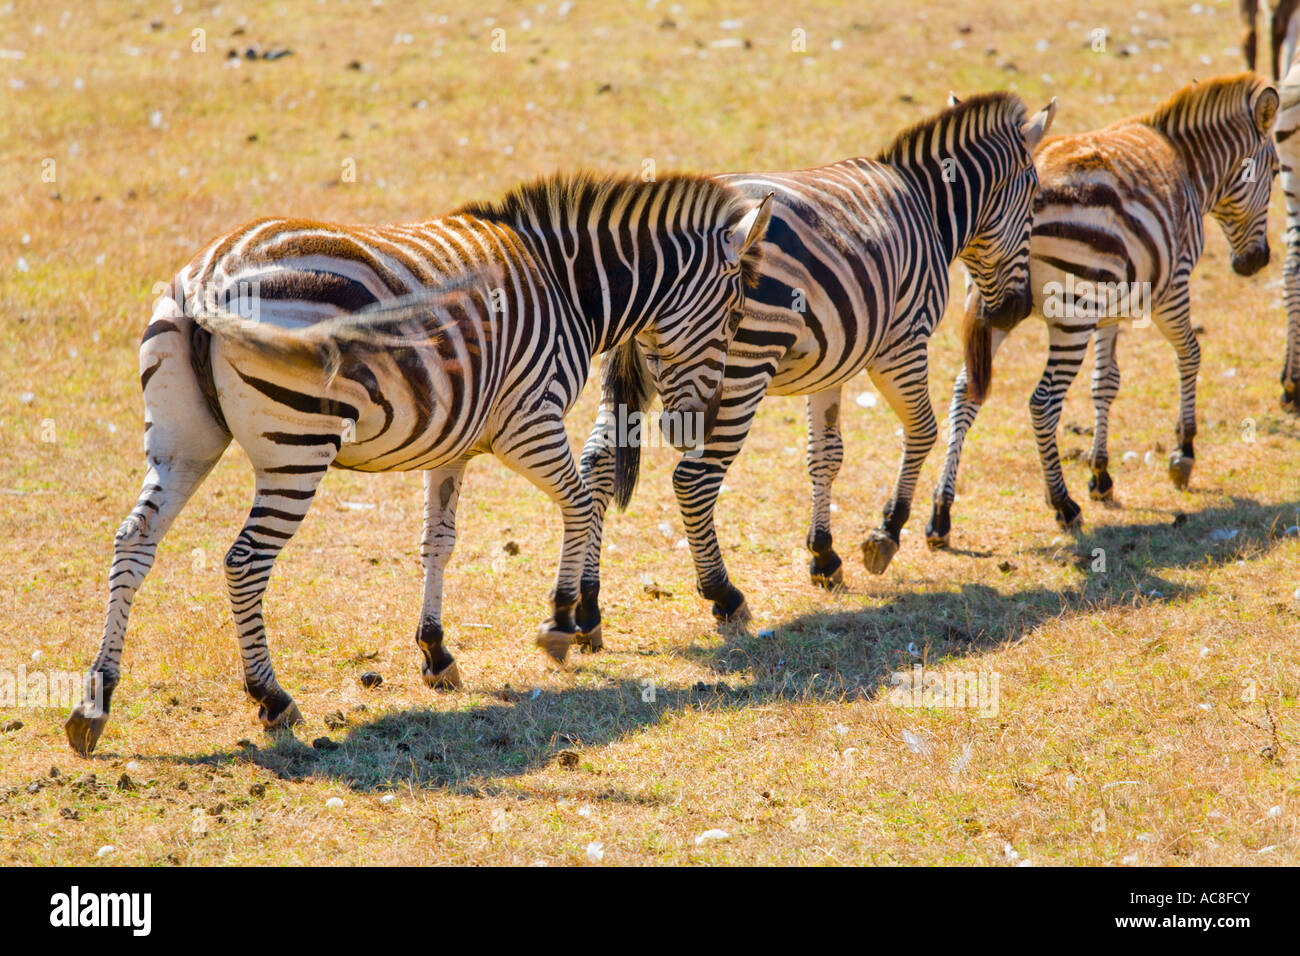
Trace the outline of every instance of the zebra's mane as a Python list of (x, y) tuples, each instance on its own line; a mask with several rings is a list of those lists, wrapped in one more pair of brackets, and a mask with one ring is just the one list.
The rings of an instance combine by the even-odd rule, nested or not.
[[(664, 224), (670, 233), (697, 233), (722, 225), (734, 227), (753, 205), (741, 192), (713, 178), (692, 173), (667, 173), (648, 183), (632, 175), (584, 170), (576, 173), (557, 173), (518, 184), (498, 200), (474, 201), (459, 207), (452, 214), (505, 224), (518, 229), (568, 232), (596, 206), (616, 206), (633, 207), (649, 193), (666, 189), (680, 198), (677, 215)], [(743, 258), (744, 279), (748, 285), (756, 284), (759, 273), (759, 243), (754, 243)]]
[(1135, 119), (1168, 134), (1176, 134), (1223, 126), (1225, 121), (1251, 124), (1250, 107), (1251, 98), (1258, 89), (1265, 85), (1265, 80), (1252, 71), (1215, 77), (1183, 87), (1151, 113)]
[(903, 130), (877, 157), (879, 161), (889, 163), (906, 163), (920, 161), (938, 154), (948, 140), (948, 132), (953, 126), (979, 133), (987, 133), (999, 127), (1023, 126), (1028, 118), (1028, 111), (1020, 97), (1010, 92), (998, 91), (977, 94)]

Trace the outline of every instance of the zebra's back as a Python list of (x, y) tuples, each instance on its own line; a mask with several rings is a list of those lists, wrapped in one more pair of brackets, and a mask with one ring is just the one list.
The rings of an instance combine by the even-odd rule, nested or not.
[[(761, 279), (747, 297), (745, 315), (732, 348), (733, 360), (779, 364), (767, 391), (772, 394), (799, 394), (828, 387), (854, 376), (902, 333), (893, 319), (912, 310), (917, 296), (945, 294), (947, 277), (939, 246), (909, 185), (889, 165), (867, 159), (852, 159), (826, 166), (790, 172), (728, 175), (720, 178), (754, 198), (774, 191), (772, 220), (764, 241)], [(945, 288), (940, 293), (935, 279), (941, 275)]]
[(1090, 282), (1146, 283), (1152, 297), (1157, 299), (1168, 284), (1177, 256), (1200, 253), (1200, 213), (1188, 188), (1185, 167), (1173, 145), (1157, 131), (1141, 123), (1126, 123), (1087, 133), (1053, 139), (1043, 144), (1036, 157), (1041, 185), (1031, 239), (1031, 283), (1040, 313), (1044, 306), (1044, 290), (1051, 283), (1065, 283), (1068, 274)]

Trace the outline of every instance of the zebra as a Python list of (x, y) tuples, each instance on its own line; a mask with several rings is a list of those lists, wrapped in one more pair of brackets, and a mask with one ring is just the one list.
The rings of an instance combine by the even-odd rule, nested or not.
[[(1269, 34), (1272, 79), (1276, 83), (1286, 71), (1293, 58), (1297, 43), (1300, 39), (1300, 20), (1296, 16), (1300, 11), (1300, 0), (1276, 0), (1266, 5)], [(1261, 0), (1239, 0), (1239, 10), (1243, 25), (1242, 52), (1249, 70), (1256, 70), (1258, 38), (1256, 26)]]
[[(829, 491), (842, 459), (839, 419), (841, 385), (865, 368), (904, 423), (904, 450), (895, 490), (885, 509), (883, 522), (862, 545), (864, 563), (874, 573), (883, 573), (897, 548), (920, 466), (937, 437), (927, 380), (927, 343), (946, 306), (951, 261), (961, 258), (988, 305), (970, 316), (973, 375), (980, 376), (980, 342), (987, 343), (990, 327), (1017, 322), (1029, 308), (1028, 253), (1031, 205), (1038, 183), (1031, 152), (1052, 121), (1056, 101), (1031, 118), (1019, 97), (1005, 92), (978, 95), (900, 133), (875, 159), (860, 158), (796, 172), (722, 175), (718, 178), (752, 196), (775, 193), (771, 223), (764, 241), (761, 277), (749, 296), (726, 366), (722, 403), (714, 429), (701, 452), (686, 455), (674, 468), (673, 483), (694, 559), (698, 589), (721, 623), (748, 619), (745, 597), (729, 580), (714, 526), (714, 507), (727, 469), (740, 451), (763, 395), (807, 395), (810, 465), (814, 476), (810, 571), (815, 582), (830, 589), (842, 582), (842, 561), (832, 548)], [(581, 457), (583, 475), (594, 492), (596, 521), (583, 574), (577, 620), (584, 633), (598, 633), (600, 525), (611, 497), (626, 507), (636, 481), (635, 452), (609, 440), (610, 425), (620, 407), (645, 407), (657, 360), (631, 344), (618, 351), (602, 377), (602, 409)]]
[[(1267, 211), (1278, 159), (1269, 133), (1280, 102), (1276, 90), (1256, 74), (1242, 73), (1189, 84), (1152, 112), (1091, 132), (1055, 138), (1041, 145), (1036, 156), (1042, 190), (1037, 201), (1030, 251), (1035, 307), (1048, 326), (1050, 348), (1046, 367), (1029, 403), (1049, 504), (1062, 528), (1079, 528), (1082, 512), (1067, 492), (1057, 444), (1057, 429), (1065, 393), (1081, 365), (1089, 338), (1095, 339), (1092, 390), (1096, 419), (1090, 462), (1089, 492), (1093, 500), (1111, 500), (1114, 491), (1107, 450), (1109, 410), (1120, 384), (1116, 347), (1121, 317), (1153, 322), (1177, 352), (1180, 381), (1180, 410), (1176, 430), (1178, 448), (1169, 456), (1169, 476), (1177, 488), (1187, 486), (1194, 465), (1195, 389), (1201, 353), (1189, 316), (1189, 277), (1203, 249), (1205, 215), (1218, 220), (1231, 246), (1233, 271), (1249, 277), (1268, 263)], [(957, 472), (963, 441), (982, 402), (967, 391), (963, 372), (958, 375), (950, 408), (948, 448), (927, 531), (927, 542), (936, 549), (948, 546)], [(1007, 334), (999, 329), (991, 338), (994, 353)], [(1077, 289), (1076, 307), (1069, 309), (1068, 290)]]
[(1281, 400), (1282, 408), (1292, 414), (1300, 414), (1300, 177), (1300, 136), (1295, 135), (1300, 126), (1300, 61), (1292, 62), (1279, 88), (1280, 104), (1274, 135), (1281, 166), (1281, 182), (1286, 208), (1284, 280), (1284, 298), (1287, 317), (1286, 350), (1281, 379), (1283, 389)]
[[(274, 560), (301, 524), (327, 469), (424, 471), (424, 595), (417, 635), (425, 684), (445, 690), (461, 686), (459, 667), (445, 645), (441, 619), (443, 571), (455, 541), (455, 515), (464, 468), (471, 457), (490, 452), (545, 492), (563, 512), (564, 535), (550, 615), (536, 643), (561, 664), (577, 634), (572, 614), (593, 507), (572, 455), (562, 420), (587, 380), (593, 356), (636, 339), (658, 358), (656, 383), (679, 418), (700, 417), (706, 434), (719, 403), (723, 364), (748, 283), (754, 281), (770, 205), (705, 177), (680, 174), (653, 180), (583, 173), (521, 184), (497, 202), (472, 203), (432, 222), (382, 227), (341, 226), (297, 219), (260, 219), (215, 239), (177, 275), (154, 309), (140, 348), (147, 472), (138, 502), (116, 534), (103, 643), (88, 675), (86, 698), (65, 723), (72, 749), (89, 756), (103, 730), (118, 677), (129, 608), (169, 525), (233, 439), (245, 450), (256, 473), (255, 504), (224, 562), (247, 690), (268, 730), (290, 726), (302, 715), (273, 673), (261, 605)], [(681, 429), (668, 429), (665, 440), (681, 442)]]

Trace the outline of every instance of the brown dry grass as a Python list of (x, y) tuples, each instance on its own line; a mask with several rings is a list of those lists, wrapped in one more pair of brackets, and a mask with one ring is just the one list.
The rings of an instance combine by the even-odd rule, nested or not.
[[(434, 696), (420, 684), (413, 634), (418, 595), (419, 476), (333, 475), (273, 580), (267, 608), (278, 672), (309, 718), (294, 742), (263, 738), (243, 693), (219, 564), (250, 500), (251, 474), (233, 449), (176, 524), (136, 604), (116, 709), (96, 759), (83, 763), (65, 748), (61, 708), (4, 712), (25, 726), (0, 735), (0, 859), (22, 863), (89, 863), (109, 844), (108, 863), (583, 863), (597, 841), (607, 863), (985, 863), (1024, 859), (1039, 863), (1296, 863), (1297, 538), (1296, 425), (1276, 408), (1282, 336), (1278, 262), (1252, 281), (1232, 276), (1217, 232), (1194, 281), (1195, 319), (1205, 325), (1200, 459), (1191, 494), (1175, 493), (1157, 465), (1118, 468), (1118, 507), (1088, 506), (1079, 539), (1060, 538), (1042, 501), (1025, 405), (1046, 349), (1042, 323), (1028, 322), (1000, 356), (994, 393), (967, 447), (952, 554), (929, 554), (920, 537), (940, 454), (927, 463), (909, 537), (884, 578), (848, 564), (846, 593), (828, 597), (806, 581), (803, 408), (785, 399), (766, 404), (719, 508), (729, 566), (757, 615), (751, 632), (724, 643), (694, 592), (668, 479), (672, 458), (653, 452), (632, 510), (610, 522), (605, 567), (606, 653), (555, 671), (530, 647), (558, 552), (558, 515), (529, 485), (486, 458), (471, 468), (447, 590), (447, 628), (468, 682), (461, 694)], [(1086, 129), (1151, 106), (1189, 78), (1239, 69), (1233, 3), (1193, 16), (1184, 1), (1064, 0), (909, 4), (621, 5), (486, 2), (441, 21), (421, 4), (193, 4), (151, 15), (119, 2), (71, 12), (23, 0), (0, 15), (3, 80), (0, 234), (0, 564), (7, 611), (0, 626), (0, 665), (83, 670), (98, 644), (112, 534), (134, 499), (141, 474), (135, 351), (154, 283), (167, 279), (204, 239), (248, 217), (280, 211), (344, 220), (418, 219), (558, 166), (786, 169), (874, 151), (898, 128), (941, 107), (947, 92), (1016, 87), (1034, 108), (1059, 95), (1059, 132)], [(1176, 401), (1172, 351), (1151, 331), (1125, 335), (1112, 456), (1170, 445)], [(845, 414), (847, 462), (835, 492), (844, 555), (875, 520), (897, 463), (897, 420), (882, 405)], [(913, 663), (908, 644), (943, 671), (988, 670), (1000, 678), (999, 713), (890, 706), (886, 675)], [(934, 398), (941, 409), (960, 356), (951, 316), (934, 340)], [(228, 65), (228, 48), (291, 46), (290, 58)], [(1065, 412), (1066, 427), (1091, 424), (1086, 384), (1076, 384)], [(587, 393), (570, 421), (576, 443), (592, 420), (595, 398)], [(1097, 547), (1108, 553), (1105, 575), (1078, 566)], [(386, 677), (378, 691), (362, 691), (355, 677), (370, 668)], [(1086, 48), (1094, 27), (1111, 30), (1107, 54)], [(342, 748), (320, 753), (304, 743), (328, 733)], [(808, 55), (789, 52), (793, 29), (807, 30)], [(507, 29), (507, 52), (489, 53), (492, 28)], [(642, 590), (645, 575), (672, 593), (656, 601)], [(339, 183), (346, 157), (357, 161), (358, 183)], [(714, 827), (731, 838), (696, 846), (695, 836)], [(194, 28), (206, 29), (207, 53), (190, 52)], [(41, 182), (42, 159), (57, 161), (57, 183)], [(328, 732), (323, 717), (337, 710), (348, 725)], [(1076, 462), (1068, 474), (1079, 497), (1086, 477)], [(1066, 431), (1067, 452), (1088, 441)]]

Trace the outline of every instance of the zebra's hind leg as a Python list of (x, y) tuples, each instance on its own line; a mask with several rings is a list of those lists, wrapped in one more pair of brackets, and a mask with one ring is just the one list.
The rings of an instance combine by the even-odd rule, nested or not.
[(817, 586), (832, 590), (841, 586), (843, 580), (842, 561), (832, 546), (831, 521), (831, 486), (841, 467), (843, 456), (843, 445), (839, 423), (841, 390), (839, 386), (807, 396), (806, 402), (809, 428), (809, 443), (807, 453), (807, 463), (812, 484), (812, 508), (807, 546), (812, 555), (809, 568), (812, 581)]
[(910, 515), (910, 507), (920, 469), (937, 438), (937, 424), (929, 397), (927, 339), (919, 337), (888, 369), (868, 368), (872, 379), (903, 423), (904, 447), (894, 493), (884, 509), (882, 525), (871, 532), (862, 544), (863, 562), (869, 572), (879, 575), (885, 571), (899, 547), (901, 530)]
[(455, 660), (445, 647), (441, 618), (442, 595), (444, 571), (455, 545), (455, 515), (465, 464), (460, 462), (448, 467), (426, 471), (424, 476), (425, 498), (425, 513), (421, 552), (425, 572), (424, 593), (417, 639), (417, 643), (423, 655), (422, 676), (426, 685), (436, 689), (449, 690), (461, 687), (461, 677)]
[[(948, 419), (948, 442), (941, 476), (935, 491), (931, 518), (926, 528), (927, 545), (932, 549), (946, 549), (950, 545), (951, 507), (955, 500), (957, 474), (965, 438), (982, 406), (969, 399), (967, 370), (964, 364), (956, 377)], [(1009, 333), (993, 328), (991, 336), (991, 351), (994, 357)]]
[(91, 755), (107, 723), (112, 694), (119, 680), (122, 653), (132, 601), (154, 562), (158, 543), (230, 442), (230, 435), (213, 414), (200, 387), (192, 359), (191, 324), (175, 299), (165, 295), (158, 302), (140, 348), (141, 380), (145, 403), (144, 451), (148, 469), (138, 501), (117, 532), (109, 581), (109, 599), (100, 649), (87, 675), (85, 697), (65, 722), (65, 732), (71, 748), (83, 757)]
[(253, 507), (245, 524), (225, 557), (225, 571), (230, 602), (237, 627), (245, 690), (258, 705), (258, 718), (268, 731), (288, 727), (298, 722), (302, 717), (291, 696), (279, 685), (272, 666), (263, 616), (263, 598), (276, 558), (296, 532), (309, 508), (329, 463), (314, 463), (258, 467)]
[(1300, 415), (1300, 169), (1289, 170), (1290, 164), (1284, 158), (1283, 189), (1287, 207), (1286, 255), (1283, 269), (1284, 297), (1287, 316), (1286, 347), (1281, 379), (1283, 389), (1280, 401), (1283, 411), (1293, 415)]
[(592, 526), (586, 548), (575, 617), (578, 633), (575, 641), (584, 652), (594, 653), (603, 649), (602, 620), (599, 604), (601, 554), (604, 518), (614, 491), (615, 455), (613, 443), (616, 439), (613, 428), (614, 412), (602, 403), (592, 432), (583, 448), (580, 460), (581, 479), (591, 495), (593, 509)]
[(1057, 432), (1065, 394), (1079, 371), (1092, 327), (1071, 326), (1067, 329), (1049, 323), (1049, 358), (1045, 369), (1030, 399), (1029, 405), (1045, 482), (1047, 503), (1054, 509), (1057, 521), (1064, 529), (1076, 529), (1082, 525), (1081, 510), (1068, 493), (1060, 460)]
[(1185, 280), (1173, 285), (1166, 300), (1153, 309), (1152, 319), (1159, 330), (1175, 349), (1180, 379), (1180, 407), (1176, 433), (1179, 449), (1171, 454), (1169, 461), (1169, 477), (1176, 488), (1185, 489), (1189, 484), (1195, 461), (1194, 440), (1197, 430), (1195, 416), (1196, 383), (1200, 364), (1200, 348), (1190, 322), (1188, 289)]
[(494, 450), (506, 465), (531, 481), (560, 507), (563, 520), (563, 536), (555, 586), (551, 594), (551, 617), (542, 625), (535, 643), (556, 663), (563, 664), (571, 647), (577, 640), (578, 630), (574, 617), (578, 601), (580, 579), (592, 525), (592, 499), (579, 474), (568, 445), (568, 440), (561, 417), (557, 414), (539, 419), (520, 415), (516, 429), (495, 439)]
[(108, 720), (112, 696), (120, 676), (120, 665), (129, 613), (134, 596), (154, 563), (157, 546), (173, 521), (220, 456), (218, 449), (209, 461), (152, 461), (136, 506), (117, 531), (109, 580), (109, 600), (101, 647), (87, 675), (84, 700), (72, 711), (65, 724), (65, 732), (71, 748), (85, 758), (92, 753)]
[(1118, 391), (1120, 379), (1117, 357), (1118, 324), (1098, 328), (1094, 334), (1094, 366), (1091, 385), (1095, 414), (1093, 443), (1089, 462), (1092, 473), (1089, 482), (1089, 492), (1093, 500), (1108, 501), (1113, 500), (1113, 481), (1108, 470), (1108, 430), (1110, 409)]

